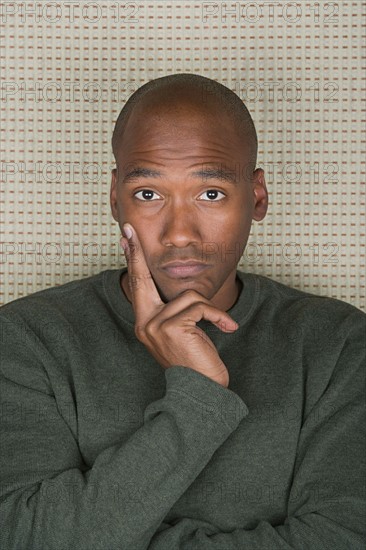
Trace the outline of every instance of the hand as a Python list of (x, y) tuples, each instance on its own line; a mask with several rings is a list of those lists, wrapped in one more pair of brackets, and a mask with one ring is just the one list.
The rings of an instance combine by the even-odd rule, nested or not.
[[(177, 365), (193, 369), (225, 387), (229, 385), (229, 377), (227, 369), (220, 357), (213, 343), (207, 336), (196, 324), (200, 319), (208, 320), (223, 331), (230, 333), (238, 329), (238, 324), (226, 313), (213, 306), (211, 302), (199, 293), (193, 290), (188, 290), (166, 304), (161, 299), (150, 271), (146, 263), (145, 257), (136, 232), (130, 224), (125, 224), (123, 229), (126, 236), (121, 238), (121, 245), (125, 251), (128, 269), (128, 282), (135, 315), (135, 335), (162, 367), (167, 368)], [(131, 231), (131, 237), (126, 239)]]

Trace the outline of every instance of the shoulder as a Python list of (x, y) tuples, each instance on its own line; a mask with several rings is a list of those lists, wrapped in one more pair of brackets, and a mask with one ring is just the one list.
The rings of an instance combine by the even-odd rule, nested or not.
[(353, 305), (338, 299), (296, 289), (262, 275), (238, 272), (244, 282), (246, 277), (254, 277), (256, 281), (256, 288), (258, 293), (256, 314), (264, 317), (272, 324), (280, 326), (290, 334), (301, 334), (305, 336), (307, 332), (316, 340), (328, 338), (330, 342), (335, 339), (342, 340), (355, 331), (360, 335), (365, 333), (366, 325), (366, 314)]
[(107, 270), (94, 275), (79, 280), (75, 280), (56, 286), (38, 291), (29, 295), (19, 298), (0, 307), (0, 320), (6, 320), (15, 322), (20, 321), (32, 323), (36, 318), (44, 319), (59, 315), (67, 315), (71, 314), (76, 315), (88, 307), (88, 303), (93, 303), (97, 300), (103, 301), (105, 277), (109, 274), (120, 270)]

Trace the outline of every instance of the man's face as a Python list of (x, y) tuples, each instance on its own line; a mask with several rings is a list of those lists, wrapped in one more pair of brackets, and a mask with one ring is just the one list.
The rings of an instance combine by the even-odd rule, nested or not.
[[(163, 301), (171, 301), (186, 289), (194, 289), (218, 306), (224, 306), (228, 297), (234, 291), (237, 264), (243, 253), (250, 231), (252, 219), (261, 220), (265, 215), (267, 207), (267, 195), (263, 172), (260, 168), (252, 174), (248, 174), (248, 152), (243, 142), (233, 130), (228, 117), (202, 112), (189, 104), (174, 110), (155, 109), (133, 112), (127, 124), (117, 156), (117, 170), (112, 171), (111, 202), (112, 212), (121, 229), (125, 222), (129, 222), (136, 230), (149, 268)], [(190, 260), (204, 264), (189, 273), (167, 268), (165, 264)]]

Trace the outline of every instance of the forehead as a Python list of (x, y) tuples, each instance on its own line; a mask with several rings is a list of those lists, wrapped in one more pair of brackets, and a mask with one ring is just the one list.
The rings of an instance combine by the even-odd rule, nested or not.
[(164, 105), (155, 102), (136, 106), (128, 120), (119, 147), (119, 155), (127, 162), (133, 161), (136, 156), (144, 156), (176, 159), (190, 157), (204, 157), (209, 156), (213, 160), (234, 162), (244, 158), (247, 147), (244, 139), (238, 135), (231, 118), (222, 111), (211, 109), (197, 103), (182, 102)]

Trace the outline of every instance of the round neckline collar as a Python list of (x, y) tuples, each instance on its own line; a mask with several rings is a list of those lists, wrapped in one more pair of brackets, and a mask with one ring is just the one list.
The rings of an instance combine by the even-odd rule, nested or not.
[[(119, 318), (130, 325), (134, 326), (135, 321), (135, 317), (132, 304), (127, 299), (121, 285), (121, 277), (127, 270), (127, 266), (120, 269), (110, 270), (104, 271), (103, 284), (104, 288), (109, 304)], [(249, 319), (258, 302), (260, 287), (260, 278), (254, 274), (237, 270), (237, 277), (242, 281), (242, 289), (235, 303), (227, 312), (239, 325), (246, 323)], [(201, 328), (212, 324), (208, 321), (203, 320), (198, 323)]]

